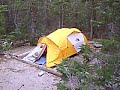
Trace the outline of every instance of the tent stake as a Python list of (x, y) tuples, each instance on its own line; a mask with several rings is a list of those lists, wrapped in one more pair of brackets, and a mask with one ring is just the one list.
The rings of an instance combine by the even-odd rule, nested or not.
[(30, 65), (42, 70), (55, 75), (59, 77), (63, 76), (59, 73), (50, 68), (48, 68), (35, 64), (35, 63), (23, 60), (11, 54), (8, 55), (12, 56), (10, 57), (14, 59), (22, 62)]

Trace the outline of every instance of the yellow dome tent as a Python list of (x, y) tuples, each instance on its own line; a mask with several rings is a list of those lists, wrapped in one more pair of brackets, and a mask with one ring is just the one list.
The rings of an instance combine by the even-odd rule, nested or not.
[(80, 32), (81, 31), (75, 28), (61, 28), (63, 29), (59, 29), (45, 37), (40, 38), (38, 42), (38, 44), (41, 43), (45, 44), (47, 48), (46, 59), (46, 66), (49, 67), (56, 66), (54, 65), (59, 64), (61, 63), (63, 59), (75, 54), (80, 51), (80, 46), (84, 44), (87, 44), (87, 40), (85, 36), (86, 35), (84, 35)]

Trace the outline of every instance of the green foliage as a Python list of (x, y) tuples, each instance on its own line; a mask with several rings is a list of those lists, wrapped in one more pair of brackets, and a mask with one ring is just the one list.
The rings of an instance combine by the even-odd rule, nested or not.
[(1, 54), (3, 52), (3, 48), (1, 43), (0, 45), (0, 52)]
[(118, 31), (113, 32), (113, 38), (118, 41), (120, 41), (120, 30), (116, 30)]
[(100, 40), (96, 40), (102, 43), (103, 47), (102, 46), (102, 51), (108, 53), (112, 53), (112, 54), (120, 52), (120, 42), (116, 40), (112, 39), (111, 40), (105, 39), (98, 39)]
[(7, 41), (5, 41), (2, 46), (3, 47), (3, 51), (8, 51), (11, 47), (12, 43), (10, 43)]
[[(62, 78), (65, 82), (67, 84), (63, 84), (66, 85), (68, 89), (72, 90), (73, 87), (74, 89), (75, 90), (80, 90), (78, 89), (83, 90), (87, 90), (85, 88), (89, 89), (88, 88), (89, 84), (92, 78), (91, 77), (90, 72), (87, 71), (90, 70), (90, 66), (92, 68), (92, 66), (87, 65), (89, 64), (81, 64), (76, 61), (72, 59), (67, 59), (63, 61), (62, 64), (58, 65), (57, 68), (58, 71), (63, 74)], [(61, 88), (60, 90), (62, 90)], [(73, 82), (70, 82), (71, 81)], [(59, 86), (58, 87), (59, 89)]]
[(29, 39), (30, 37), (30, 36), (29, 32), (25, 31), (26, 30), (22, 30), (20, 31), (12, 32), (8, 35), (7, 36), (6, 38), (11, 39), (9, 40), (15, 41), (20, 40), (18, 41), (23, 40), (24, 41)]
[(57, 90), (67, 90), (67, 89), (64, 84), (60, 83), (58, 83), (57, 86), (58, 87)]
[[(83, 56), (86, 55), (90, 58), (88, 59), (96, 59), (98, 60), (98, 64), (90, 64), (88, 61), (86, 64), (86, 62), (82, 64), (73, 59), (69, 58), (68, 58), (65, 60), (63, 60), (62, 64), (58, 65), (57, 68), (60, 73), (62, 73), (62, 80), (64, 81), (60, 81), (60, 84), (64, 85), (68, 90), (107, 90), (108, 88), (114, 90), (119, 90), (120, 88), (120, 69), (119, 71), (120, 65), (120, 58), (119, 54), (113, 54), (109, 53), (113, 48), (111, 50), (105, 49), (105, 47), (107, 48), (113, 45), (114, 48), (118, 49), (118, 47), (116, 45), (119, 43), (116, 41), (112, 41), (110, 42), (110, 40), (100, 40), (104, 47), (103, 48), (104, 51), (107, 51), (107, 54), (106, 54), (102, 52), (94, 52), (94, 55), (88, 47), (83, 45), (81, 48), (81, 52), (80, 55), (82, 52), (83, 58), (87, 58)], [(58, 88), (62, 88), (63, 86), (60, 86), (59, 84)], [(110, 44), (108, 45), (109, 42)], [(61, 90), (63, 89), (58, 89)], [(106, 44), (107, 43), (107, 46)]]
[(0, 5), (0, 13), (3, 12), (8, 11), (8, 6), (6, 5)]
[[(4, 5), (0, 5), (0, 15), (2, 14), (4, 15), (0, 16), (0, 33), (4, 34), (6, 33), (5, 28), (6, 30), (6, 27), (11, 27), (10, 31), (19, 30), (24, 27), (25, 30), (29, 30), (29, 32), (31, 32), (31, 28), (34, 28), (36, 34), (37, 33), (49, 32), (49, 30), (53, 30), (54, 29), (59, 28), (60, 20), (63, 19), (63, 26), (66, 27), (76, 27), (80, 28), (85, 31), (86, 29), (87, 31), (87, 35), (90, 30), (91, 24), (90, 26), (91, 19), (92, 21), (93, 31), (96, 35), (97, 37), (97, 31), (102, 30), (106, 31), (104, 32), (109, 32), (108, 29), (108, 24), (113, 23), (115, 24), (117, 28), (119, 28), (120, 18), (120, 1), (118, 0), (96, 0), (98, 1), (94, 0), (46, 0), (48, 1), (40, 0), (7, 0), (5, 4), (4, 2)], [(9, 20), (5, 20), (6, 18), (12, 20), (14, 20), (10, 22), (11, 24), (12, 22), (12, 26), (13, 27), (9, 26)], [(9, 28), (7, 28), (8, 32), (9, 30)]]
[(6, 33), (5, 26), (5, 17), (3, 13), (0, 13), (0, 36), (5, 34)]
[(39, 38), (39, 35), (38, 34), (34, 35), (33, 35), (28, 32), (24, 30), (20, 30), (22, 31), (12, 32), (8, 35), (7, 36), (6, 38), (11, 41), (13, 42), (20, 41), (27, 42), (25, 41), (30, 42), (30, 45), (35, 46), (37, 45), (37, 42)]
[(5, 26), (5, 19), (6, 21), (5, 13), (3, 13), (7, 11), (7, 5), (0, 5), (0, 36), (5, 34), (6, 33)]
[[(120, 87), (119, 88), (120, 82), (120, 70), (119, 72), (120, 65), (119, 67), (120, 61), (119, 62), (120, 58), (120, 57), (112, 56), (109, 57), (107, 57), (107, 60), (104, 60), (100, 67), (95, 65), (85, 64), (86, 63), (82, 64), (81, 64), (76, 61), (72, 59), (68, 59), (64, 60), (62, 64), (60, 65), (58, 65), (58, 71), (63, 74), (62, 80), (63, 80), (60, 85), (58, 86), (59, 90), (63, 90), (65, 89), (61, 89), (59, 88), (66, 87), (71, 90), (71, 88), (75, 87), (74, 88), (74, 90), (91, 90), (91, 88), (96, 90), (97, 89), (101, 90), (103, 87), (104, 89), (108, 87), (111, 88), (115, 89), (113, 90), (118, 90)], [(65, 84), (62, 83), (64, 81)], [(103, 55), (102, 57), (104, 58)], [(70, 82), (71, 81), (73, 82)], [(73, 86), (70, 86), (71, 85)]]
[(120, 78), (119, 80), (120, 76), (119, 72), (120, 74), (119, 68), (120, 66), (117, 64), (120, 64), (120, 60), (119, 62), (120, 58), (120, 57), (116, 56), (110, 56), (106, 58), (108, 59), (106, 60), (104, 60), (104, 64), (101, 68), (97, 68), (96, 72), (98, 76), (98, 78), (95, 78), (94, 81), (96, 85), (104, 87), (110, 87), (114, 89), (115, 90), (120, 88), (119, 86), (120, 84)]
[[(98, 0), (100, 1), (92, 0), (46, 0), (48, 1), (40, 0), (7, 0), (5, 4), (4, 5), (0, 5), (0, 14), (3, 14), (3, 11), (5, 15), (0, 16), (0, 33), (4, 34), (6, 33), (5, 28), (6, 30), (6, 25), (8, 27), (11, 27), (10, 31), (18, 30), (18, 31), (22, 29), (20, 28), (24, 28), (24, 30), (29, 30), (30, 33), (33, 29), (35, 32), (40, 34), (44, 32), (51, 32), (48, 30), (55, 30), (56, 28), (60, 28), (60, 22), (63, 18), (62, 25), (63, 23), (63, 27), (76, 27), (87, 32), (88, 35), (91, 27), (92, 28), (93, 26), (93, 34), (95, 34), (95, 37), (99, 37), (101, 36), (97, 34), (97, 31), (105, 30), (103, 31), (107, 32), (111, 32), (109, 31), (108, 30), (108, 26), (110, 23), (114, 23), (119, 30), (120, 12), (119, 14), (120, 8), (119, 10), (120, 2), (119, 0)], [(11, 24), (12, 22), (12, 26), (13, 27), (9, 26), (9, 20), (5, 20), (6, 18), (12, 20), (14, 20), (10, 22)], [(91, 21), (92, 19), (92, 25), (90, 25)], [(9, 28), (7, 28), (7, 29), (9, 32)]]
[(12, 42), (10, 42), (7, 40), (4, 41), (3, 40), (0, 44), (0, 53), (3, 53), (4, 51), (8, 51), (10, 48), (11, 50)]
[(88, 54), (92, 53), (91, 49), (86, 45), (83, 45), (79, 48), (81, 49), (80, 53)]
[(78, 53), (82, 54), (82, 55), (85, 60), (83, 61), (87, 62), (90, 61), (90, 56), (92, 52), (88, 46), (87, 45), (83, 45), (79, 48), (82, 50)]
[(29, 41), (30, 43), (30, 45), (35, 46), (36, 46), (40, 36), (37, 34), (35, 35), (30, 35)]

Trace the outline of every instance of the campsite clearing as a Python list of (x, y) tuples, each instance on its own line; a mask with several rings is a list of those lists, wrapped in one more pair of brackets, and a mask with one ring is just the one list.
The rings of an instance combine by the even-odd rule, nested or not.
[[(58, 77), (52, 74), (45, 72), (41, 72), (41, 70), (34, 67), (28, 64), (26, 64), (24, 63), (11, 58), (8, 56), (3, 55), (1, 56), (0, 57), (0, 90), (57, 90), (56, 83), (58, 83), (60, 79), (60, 77)], [(14, 55), (18, 55), (18, 56), (26, 52), (33, 50), (36, 47), (32, 46), (21, 46), (23, 47), (18, 47), (7, 52), (12, 54)], [(81, 63), (83, 63), (83, 59), (82, 55), (76, 55), (72, 58), (74, 58), (80, 62)], [(97, 61), (92, 60), (94, 61), (91, 63), (95, 63), (94, 64), (99, 61)], [(54, 69), (56, 68), (51, 68)]]
[[(31, 66), (10, 58), (10, 59), (5, 58), (4, 56), (0, 56), (1, 60), (0, 58), (0, 90), (55, 90), (57, 89), (55, 84), (60, 80), (60, 78), (46, 72), (41, 76), (39, 76), (39, 74), (41, 71), (41, 70), (34, 68), (36, 67), (31, 67)], [(20, 47), (12, 50), (10, 52), (17, 55), (22, 53), (33, 49), (35, 47), (29, 46), (22, 46), (24, 47)]]

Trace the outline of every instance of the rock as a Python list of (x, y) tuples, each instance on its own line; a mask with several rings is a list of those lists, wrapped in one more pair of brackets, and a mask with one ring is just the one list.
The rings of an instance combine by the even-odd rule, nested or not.
[(84, 60), (83, 56), (81, 55), (77, 55), (72, 58), (74, 59), (80, 63), (83, 64)]
[(99, 48), (100, 48), (104, 45), (97, 43), (96, 44), (95, 42), (94, 47)]
[(100, 60), (99, 60), (96, 58), (95, 58), (90, 62), (88, 63), (90, 64), (94, 64), (99, 65), (101, 63)]
[(4, 56), (6, 59), (10, 59), (12, 57), (9, 55), (5, 55)]
[(43, 76), (45, 73), (44, 71), (40, 71), (38, 74), (39, 77)]
[(89, 44), (94, 44), (96, 42), (92, 41), (88, 41)]

